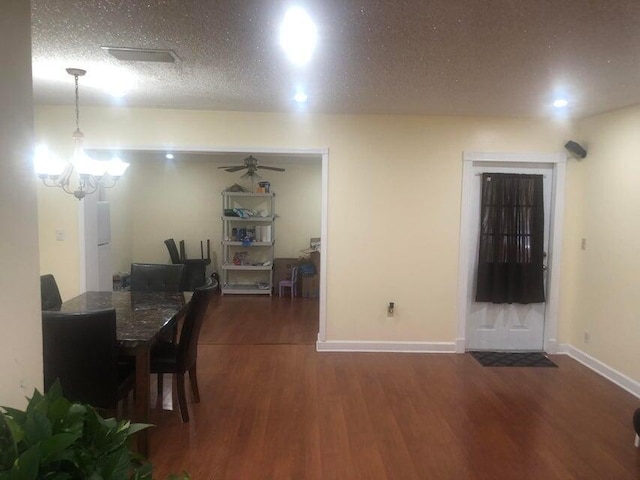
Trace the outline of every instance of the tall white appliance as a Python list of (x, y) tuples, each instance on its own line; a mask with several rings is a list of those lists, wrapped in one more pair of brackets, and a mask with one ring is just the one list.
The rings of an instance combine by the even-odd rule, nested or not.
[(97, 201), (97, 285), (98, 291), (113, 291), (113, 285), (112, 258), (111, 249), (111, 235), (110, 212), (110, 204), (106, 201)]

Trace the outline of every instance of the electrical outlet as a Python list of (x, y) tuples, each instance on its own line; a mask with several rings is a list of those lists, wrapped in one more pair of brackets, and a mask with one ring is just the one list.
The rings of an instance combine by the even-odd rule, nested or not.
[(586, 238), (582, 238), (581, 241), (581, 248), (582, 250), (586, 250)]
[(65, 239), (65, 234), (64, 230), (60, 229), (56, 229), (55, 233), (56, 241), (64, 241)]
[(591, 337), (591, 336), (589, 331), (585, 331), (584, 334), (584, 343), (590, 343)]
[(393, 317), (395, 308), (394, 302), (389, 302), (387, 309), (387, 316), (389, 317)]

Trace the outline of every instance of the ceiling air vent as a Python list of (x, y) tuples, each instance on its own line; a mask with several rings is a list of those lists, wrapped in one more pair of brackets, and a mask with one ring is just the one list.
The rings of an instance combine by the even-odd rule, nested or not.
[(178, 58), (176, 54), (171, 50), (151, 49), (116, 47), (111, 47), (103, 46), (102, 49), (117, 59), (123, 61), (150, 62), (175, 63)]

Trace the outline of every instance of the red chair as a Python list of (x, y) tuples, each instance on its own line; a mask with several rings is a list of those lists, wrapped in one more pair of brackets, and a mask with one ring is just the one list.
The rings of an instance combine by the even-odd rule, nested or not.
[(298, 271), (298, 267), (293, 267), (291, 271), (291, 279), (281, 280), (279, 283), (279, 296), (283, 297), (283, 292), (284, 288), (290, 288), (291, 298), (293, 298), (297, 295)]

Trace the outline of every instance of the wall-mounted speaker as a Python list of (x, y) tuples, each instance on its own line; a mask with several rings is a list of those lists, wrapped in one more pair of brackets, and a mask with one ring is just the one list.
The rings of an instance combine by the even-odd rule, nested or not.
[(581, 159), (586, 157), (587, 153), (587, 151), (581, 146), (577, 143), (573, 141), (569, 141), (565, 144), (565, 148), (570, 152), (576, 156)]

